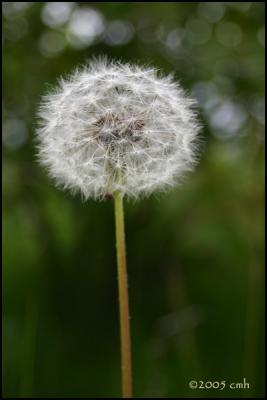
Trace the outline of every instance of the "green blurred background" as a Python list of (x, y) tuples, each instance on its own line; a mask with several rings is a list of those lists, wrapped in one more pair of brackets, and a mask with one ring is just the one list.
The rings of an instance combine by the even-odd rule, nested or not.
[[(3, 2), (3, 75), (4, 89), (3, 112), (3, 301), (4, 397), (120, 397), (120, 365), (117, 287), (113, 208), (112, 201), (83, 203), (80, 198), (57, 190), (37, 162), (34, 141), (37, 108), (42, 95), (54, 85), (57, 79), (94, 55), (103, 54), (126, 61), (150, 63), (165, 72), (174, 71), (176, 78), (198, 100), (200, 116), (203, 126), (200, 164), (181, 186), (166, 193), (126, 204), (126, 223), (133, 352), (134, 397), (234, 397), (247, 396), (262, 397), (264, 392), (264, 334), (263, 311), (264, 164), (263, 149), (264, 123), (264, 2), (210, 3), (206, 2), (150, 3)], [(225, 390), (189, 389), (189, 380), (226, 381)], [(247, 390), (229, 389), (229, 382), (242, 382), (244, 377), (251, 386)]]

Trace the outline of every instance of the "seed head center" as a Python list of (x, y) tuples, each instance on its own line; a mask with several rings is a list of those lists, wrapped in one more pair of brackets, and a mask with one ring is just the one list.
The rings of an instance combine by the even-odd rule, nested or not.
[(143, 130), (145, 125), (144, 120), (127, 116), (128, 115), (118, 115), (111, 113), (107, 113), (101, 116), (94, 124), (93, 135), (96, 139), (104, 144), (113, 144), (125, 141), (130, 142), (139, 142), (142, 136)]

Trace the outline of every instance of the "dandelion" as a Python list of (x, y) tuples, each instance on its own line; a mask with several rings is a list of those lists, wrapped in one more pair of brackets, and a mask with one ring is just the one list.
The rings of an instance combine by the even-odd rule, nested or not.
[(57, 88), (51, 93), (44, 97), (39, 112), (40, 122), (37, 132), (39, 160), (46, 167), (57, 185), (74, 193), (80, 192), (84, 199), (103, 199), (107, 196), (114, 198), (116, 231), (120, 313), (123, 397), (131, 397), (131, 353), (125, 243), (123, 207), (123, 197), (135, 198), (148, 195), (155, 191), (163, 190), (181, 181), (185, 173), (192, 169), (196, 162), (197, 139), (199, 127), (193, 107), (194, 102), (171, 76), (161, 76), (155, 68), (120, 63), (103, 58), (91, 62), (83, 68), (77, 70), (66, 79), (61, 79)]

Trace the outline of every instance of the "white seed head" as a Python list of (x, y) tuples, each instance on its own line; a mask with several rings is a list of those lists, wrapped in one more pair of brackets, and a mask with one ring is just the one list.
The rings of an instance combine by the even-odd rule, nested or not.
[(182, 178), (184, 173), (192, 169), (196, 160), (196, 141), (199, 129), (193, 109), (194, 101), (188, 97), (171, 76), (161, 77), (156, 69), (100, 59), (93, 61), (81, 69), (76, 71), (66, 79), (61, 79), (54, 92), (45, 96), (39, 110), (40, 123), (37, 132), (39, 155), (40, 162), (47, 167), (50, 174), (59, 186), (70, 189), (74, 192), (80, 191), (85, 199), (91, 198), (102, 198), (117, 191), (129, 197), (137, 197), (142, 194), (146, 195), (174, 184)]

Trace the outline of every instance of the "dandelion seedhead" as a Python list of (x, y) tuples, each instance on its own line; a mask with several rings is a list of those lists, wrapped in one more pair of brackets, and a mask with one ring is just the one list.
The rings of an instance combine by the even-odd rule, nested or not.
[(161, 77), (155, 69), (101, 59), (93, 61), (83, 68), (76, 71), (66, 79), (61, 79), (58, 88), (52, 93), (45, 96), (39, 111), (40, 123), (37, 133), (40, 162), (47, 167), (57, 184), (75, 192), (80, 191), (85, 198), (102, 198), (117, 192), (130, 197), (137, 197), (142, 194), (148, 194), (175, 184), (184, 174), (194, 166), (196, 158), (196, 140), (199, 129), (193, 109), (194, 101), (188, 97), (171, 76)]

